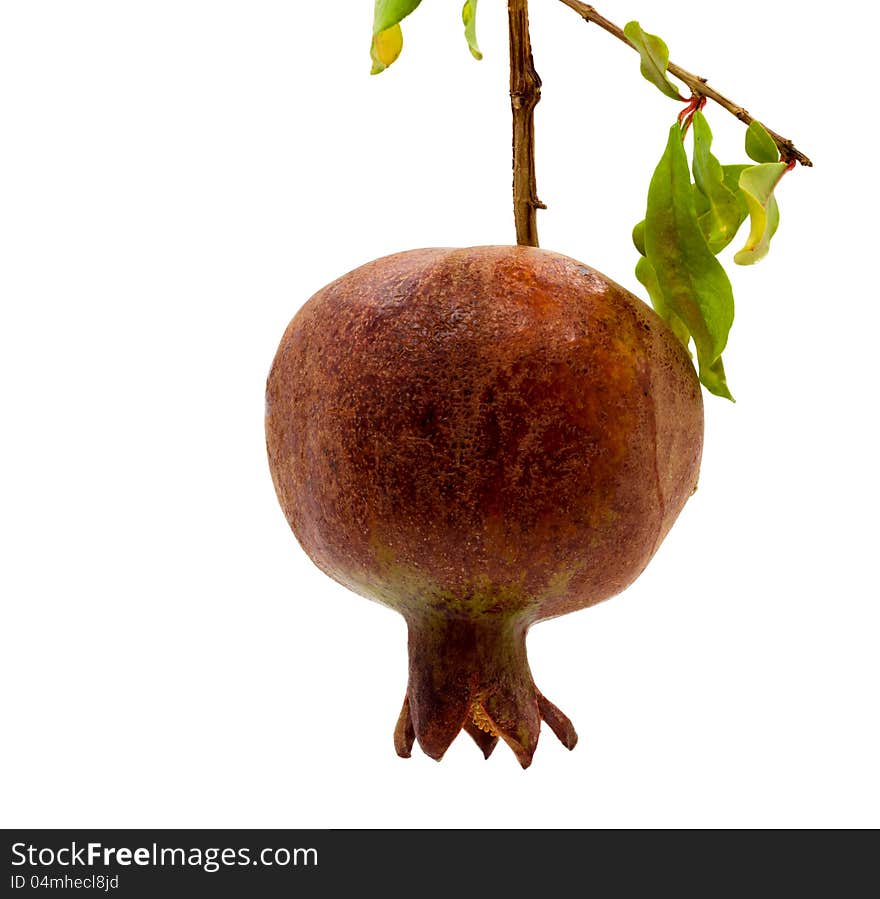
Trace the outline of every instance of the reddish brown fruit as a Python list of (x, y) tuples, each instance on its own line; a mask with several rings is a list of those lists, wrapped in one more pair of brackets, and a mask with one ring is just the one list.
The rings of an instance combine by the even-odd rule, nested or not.
[(395, 734), (397, 752), (407, 757), (416, 738), (427, 755), (439, 759), (462, 728), (474, 738), (487, 757), (501, 736), (525, 767), (531, 762), (542, 718), (569, 749), (578, 739), (568, 719), (536, 690), (526, 660), (525, 633), (534, 622), (587, 607), (622, 591), (643, 570), (696, 486), (702, 445), (703, 417), (700, 387), (687, 353), (662, 321), (641, 301), (601, 274), (569, 258), (526, 246), (415, 250), (371, 262), (320, 290), (298, 313), (284, 334), (268, 380), (266, 424), (270, 467), (282, 508), (303, 548), (321, 569), (347, 587), (403, 613), (409, 628), (410, 673), (407, 694)]

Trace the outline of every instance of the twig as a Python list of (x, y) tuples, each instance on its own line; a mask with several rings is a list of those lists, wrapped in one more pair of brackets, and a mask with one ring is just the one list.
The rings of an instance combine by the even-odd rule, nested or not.
[[(686, 84), (695, 96), (710, 98), (747, 125), (753, 121), (753, 117), (742, 107), (734, 103), (712, 88), (706, 83), (706, 79), (696, 76), (670, 61), (667, 68), (669, 72)], [(633, 46), (624, 33), (622, 29), (599, 14), (592, 6), (576, 0), (560, 0), (567, 6), (576, 12), (587, 21), (597, 25), (631, 47)], [(804, 166), (811, 167), (812, 163), (808, 157), (796, 148), (791, 140), (783, 137), (772, 130), (766, 129), (779, 149), (784, 161), (794, 160)]]
[(547, 208), (537, 197), (534, 139), (534, 111), (541, 95), (541, 79), (535, 69), (531, 49), (528, 18), (528, 0), (508, 0), (510, 47), (510, 92), (513, 123), (513, 197), (517, 244), (539, 247), (536, 210)]

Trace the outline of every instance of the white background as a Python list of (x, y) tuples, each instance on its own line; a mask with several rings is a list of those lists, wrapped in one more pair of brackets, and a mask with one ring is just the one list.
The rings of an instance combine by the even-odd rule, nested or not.
[[(503, 745), (487, 763), (464, 735), (440, 765), (417, 753), (408, 762), (395, 757), (390, 739), (407, 678), (403, 619), (329, 581), (303, 556), (278, 509), (264, 457), (263, 383), (282, 330), (301, 304), (323, 284), (369, 259), (409, 247), (511, 242), (506, 16), (502, 0), (482, 0), (478, 24), (485, 61), (471, 60), (461, 32), (459, 0), (429, 0), (406, 22), (404, 55), (385, 75), (369, 78), (370, 0), (322, 3), (227, 0), (1, 0), (0, 13), (0, 274), (2, 719), (0, 824), (5, 826), (544, 827), (880, 825), (877, 540), (877, 149), (875, 7), (843, 2), (827, 8), (740, 0), (734, 10), (685, 2), (609, 1), (598, 8), (621, 25), (633, 17), (668, 41), (675, 61), (700, 74), (813, 156), (816, 167), (788, 175), (779, 190), (783, 221), (767, 261), (732, 273), (739, 308), (726, 361), (736, 406), (708, 396), (702, 484), (648, 570), (628, 592), (594, 609), (541, 625), (529, 637), (536, 683), (575, 721), (582, 743), (569, 755), (547, 731), (526, 773)], [(630, 233), (677, 107), (639, 77), (637, 56), (554, 0), (533, 0), (533, 43), (545, 94), (537, 113), (541, 244), (577, 257), (636, 291)], [(721, 161), (740, 161), (744, 128), (727, 112), (708, 108)]]

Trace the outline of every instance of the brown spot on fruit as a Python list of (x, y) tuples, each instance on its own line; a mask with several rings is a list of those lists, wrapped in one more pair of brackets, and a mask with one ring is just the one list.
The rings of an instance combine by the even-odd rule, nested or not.
[(644, 568), (696, 486), (702, 445), (702, 399), (689, 356), (663, 322), (643, 302), (600, 274), (560, 254), (524, 247), (413, 250), (371, 262), (322, 289), (299, 311), (284, 335), (268, 379), (266, 430), (271, 472), (284, 513), (302, 546), (319, 567), (340, 582), (403, 613), (410, 627), (411, 669), (403, 734), (411, 720), (421, 745), (438, 758), (460, 728), (474, 724), (475, 701), (525, 765), (531, 760), (541, 714), (524, 652), (525, 631), (533, 622), (592, 605), (626, 588)]

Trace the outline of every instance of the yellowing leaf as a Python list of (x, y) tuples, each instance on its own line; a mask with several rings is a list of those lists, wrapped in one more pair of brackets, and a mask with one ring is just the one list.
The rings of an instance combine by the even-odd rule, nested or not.
[(639, 53), (641, 58), (640, 70), (644, 78), (652, 83), (665, 95), (677, 100), (685, 100), (666, 75), (669, 59), (669, 52), (667, 46), (662, 39), (655, 35), (645, 33), (637, 21), (630, 21), (623, 29), (625, 35)]
[(394, 62), (402, 52), (403, 38), (401, 26), (396, 24), (389, 28), (374, 35), (371, 48), (371, 58), (373, 62), (371, 74), (379, 74)]
[(750, 218), (750, 232), (745, 245), (734, 257), (734, 263), (741, 265), (753, 264), (767, 255), (771, 238), (779, 225), (779, 211), (774, 195), (774, 191), (787, 168), (784, 162), (762, 163), (745, 169), (739, 177), (739, 185), (748, 207)]
[(476, 13), (478, 0), (465, 0), (462, 12), (462, 18), (465, 28), (465, 36), (472, 56), (480, 61), (483, 57), (478, 45), (476, 33)]
[(421, 0), (375, 0), (371, 53), (372, 65), (371, 74), (377, 74), (383, 71), (397, 59), (402, 49), (403, 39), (399, 23), (420, 5)]

